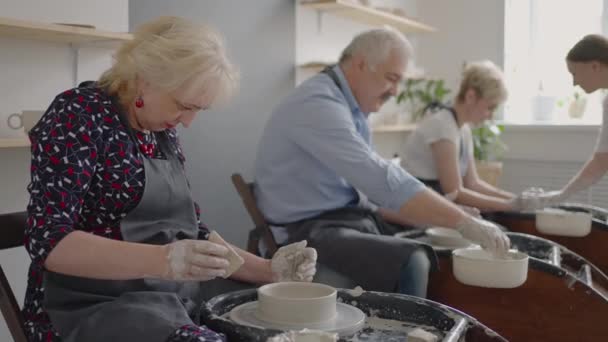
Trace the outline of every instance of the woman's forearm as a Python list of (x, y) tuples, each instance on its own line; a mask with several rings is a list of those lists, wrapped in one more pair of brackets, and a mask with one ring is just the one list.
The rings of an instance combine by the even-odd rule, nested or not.
[(430, 225), (446, 227), (453, 227), (464, 219), (467, 215), (464, 211), (449, 201), (433, 191), (426, 189), (416, 194), (412, 198), (402, 205), (397, 214), (401, 217), (404, 223), (411, 223), (417, 225)]
[(164, 246), (135, 243), (105, 238), (81, 231), (74, 231), (63, 238), (51, 252), (44, 263), (45, 268), (51, 271), (68, 275), (105, 280), (127, 280), (147, 277), (158, 278), (164, 274), (167, 262), (167, 252)]
[(601, 179), (608, 170), (608, 153), (596, 153), (568, 183), (562, 190), (565, 196), (570, 196), (589, 187)]
[(233, 245), (231, 245), (244, 260), (244, 264), (237, 271), (232, 274), (231, 279), (247, 282), (258, 284), (264, 284), (274, 282), (270, 259), (262, 258), (239, 248)]
[(498, 188), (491, 185), (480, 179), (476, 182), (474, 182), (469, 186), (466, 187), (481, 194), (496, 197), (508, 200), (514, 199), (516, 197), (515, 194), (509, 192)]
[(467, 188), (462, 188), (464, 189), (459, 190), (455, 202), (464, 205), (474, 207), (482, 211), (508, 211), (513, 209), (511, 202), (512, 197), (508, 199), (496, 196), (487, 195)]

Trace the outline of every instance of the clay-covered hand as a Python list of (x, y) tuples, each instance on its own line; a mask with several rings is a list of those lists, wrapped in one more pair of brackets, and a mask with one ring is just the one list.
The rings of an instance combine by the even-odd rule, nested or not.
[(510, 241), (506, 234), (496, 225), (494, 223), (481, 219), (469, 216), (466, 216), (455, 228), (467, 239), (478, 244), (483, 248), (488, 250), (496, 255), (506, 255), (510, 247)]
[(540, 194), (545, 192), (543, 188), (541, 187), (528, 187), (521, 193), (529, 195)]
[(531, 211), (541, 209), (559, 204), (565, 200), (567, 196), (563, 191), (550, 191), (546, 192), (542, 191), (531, 191), (528, 189), (520, 194), (515, 200), (514, 209), (522, 211)]
[(183, 281), (205, 281), (224, 276), (230, 264), (225, 257), (228, 253), (228, 249), (224, 246), (205, 240), (180, 240), (163, 246), (166, 254), (166, 263), (161, 278), (166, 280)]
[(271, 266), (273, 277), (275, 282), (298, 281), (311, 282), (316, 272), (316, 267), (317, 253), (314, 248), (306, 247), (308, 241), (304, 241), (296, 242), (280, 248), (276, 251), (271, 261)]
[(481, 217), (481, 213), (479, 209), (474, 207), (463, 205), (458, 204), (457, 206), (465, 212), (470, 215), (474, 217)]

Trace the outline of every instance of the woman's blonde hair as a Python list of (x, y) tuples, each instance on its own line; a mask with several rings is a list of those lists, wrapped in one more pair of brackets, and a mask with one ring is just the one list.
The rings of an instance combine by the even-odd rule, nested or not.
[(183, 18), (170, 16), (163, 16), (140, 26), (135, 30), (133, 40), (124, 43), (115, 54), (113, 66), (102, 74), (98, 82), (99, 86), (107, 89), (109, 93), (118, 95), (122, 103), (129, 103), (136, 97), (136, 79), (141, 78), (168, 92), (172, 92), (188, 81), (195, 78), (207, 86), (212, 86), (217, 93), (216, 100), (222, 100), (228, 98), (237, 87), (239, 76), (235, 66), (228, 60), (226, 51), (222, 37), (214, 30), (206, 26), (193, 23)]
[(508, 93), (505, 86), (503, 73), (495, 64), (488, 60), (470, 62), (465, 65), (463, 72), (457, 99), (459, 102), (463, 102), (466, 96), (466, 92), (470, 89), (474, 90), (478, 97), (494, 101), (498, 104), (502, 103), (507, 99)]

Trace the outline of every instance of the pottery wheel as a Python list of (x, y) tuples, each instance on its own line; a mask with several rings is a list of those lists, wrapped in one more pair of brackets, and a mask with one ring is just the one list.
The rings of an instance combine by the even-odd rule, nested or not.
[(337, 333), (340, 335), (350, 335), (355, 333), (364, 325), (366, 316), (360, 309), (350, 305), (342, 303), (337, 303), (336, 317), (333, 321), (313, 324), (286, 324), (264, 321), (257, 317), (257, 301), (253, 301), (238, 306), (232, 309), (228, 315), (230, 319), (239, 324), (261, 328), (268, 328), (280, 330), (300, 330), (305, 328), (318, 330)]
[(400, 232), (395, 234), (396, 237), (411, 239), (413, 239), (431, 246), (436, 250), (453, 250), (459, 248), (465, 248), (475, 246), (475, 244), (469, 241), (465, 240), (461, 242), (456, 243), (452, 244), (439, 244), (435, 242), (426, 235), (423, 235), (419, 237), (413, 238), (408, 236), (407, 232), (405, 233)]

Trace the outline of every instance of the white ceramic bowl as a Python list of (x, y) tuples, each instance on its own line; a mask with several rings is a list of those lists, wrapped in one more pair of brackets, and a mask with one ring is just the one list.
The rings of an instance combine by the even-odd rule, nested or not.
[(428, 236), (432, 244), (444, 246), (461, 247), (470, 246), (471, 242), (463, 237), (461, 233), (454, 229), (439, 227), (433, 227), (425, 230), (426, 235)]
[(463, 284), (482, 287), (495, 288), (513, 288), (522, 285), (527, 279), (529, 256), (526, 254), (514, 250), (510, 250), (507, 256), (503, 259), (496, 258), (489, 252), (478, 247), (456, 249), (452, 253), (452, 262), (454, 277)]
[(336, 319), (336, 305), (337, 292), (335, 288), (324, 284), (303, 282), (282, 282), (278, 283), (268, 284), (258, 288), (258, 303), (256, 315), (259, 319), (267, 322), (285, 324), (316, 324), (330, 321)]
[(575, 237), (582, 237), (587, 235), (590, 233), (592, 225), (592, 215), (584, 212), (574, 212), (553, 208), (546, 208), (536, 212), (536, 227), (539, 232), (550, 235), (568, 236)]

